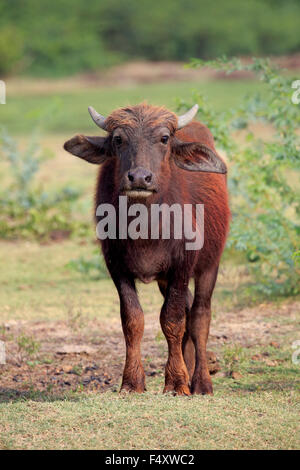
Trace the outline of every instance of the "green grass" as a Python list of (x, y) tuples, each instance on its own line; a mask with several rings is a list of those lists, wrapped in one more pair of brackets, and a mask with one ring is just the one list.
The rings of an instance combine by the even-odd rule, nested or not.
[(159, 395), (152, 391), (141, 396), (133, 395), (123, 397), (110, 392), (100, 396), (80, 394), (65, 399), (37, 401), (33, 398), (24, 399), (0, 404), (2, 433), (0, 439), (0, 447), (6, 449), (161, 449), (296, 449), (299, 445), (297, 430), (299, 424), (293, 391), (273, 391), (253, 392), (229, 391), (219, 387), (214, 397), (202, 397), (184, 398)]
[(95, 128), (87, 112), (87, 107), (92, 104), (100, 113), (107, 115), (114, 109), (124, 105), (136, 104), (145, 100), (152, 104), (164, 105), (175, 111), (177, 98), (190, 100), (193, 91), (199, 92), (208, 97), (216, 108), (221, 110), (238, 105), (246, 94), (254, 90), (263, 90), (263, 85), (257, 82), (248, 80), (238, 81), (200, 80), (196, 82), (184, 82), (156, 83), (133, 86), (97, 88), (88, 86), (82, 89), (61, 92), (53, 91), (46, 93), (25, 92), (19, 91), (15, 94), (9, 92), (9, 81), (7, 87), (7, 104), (1, 107), (1, 123), (5, 125), (8, 132), (14, 134), (25, 134), (31, 131), (39, 117), (47, 115), (44, 124), (45, 132), (52, 133), (95, 132)]
[[(0, 264), (5, 267), (0, 273), (1, 292), (0, 297), (2, 308), (0, 321), (17, 320), (43, 321), (48, 320), (60, 320), (65, 318), (68, 305), (72, 303), (78, 306), (84, 305), (88, 316), (104, 318), (118, 317), (119, 312), (118, 297), (110, 279), (106, 279), (99, 281), (71, 270), (66, 267), (71, 260), (82, 256), (89, 259), (94, 249), (90, 242), (93, 236), (92, 232), (88, 237), (87, 244), (82, 240), (71, 240), (56, 244), (40, 245), (36, 242), (0, 242)], [(213, 307), (213, 312), (240, 307), (245, 301), (249, 279), (246, 270), (229, 260), (225, 261), (221, 266)], [(155, 283), (144, 285), (140, 283), (139, 288), (145, 307), (150, 307), (150, 312), (159, 311), (161, 304), (161, 295)]]

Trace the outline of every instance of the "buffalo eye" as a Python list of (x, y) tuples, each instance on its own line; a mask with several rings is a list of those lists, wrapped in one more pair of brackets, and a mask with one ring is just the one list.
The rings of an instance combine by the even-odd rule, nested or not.
[(122, 138), (119, 136), (115, 136), (113, 140), (113, 142), (114, 142), (116, 146), (120, 146), (122, 143)]
[(164, 135), (163, 137), (162, 135), (161, 141), (163, 144), (167, 144), (168, 140), (169, 140), (169, 136), (168, 135)]

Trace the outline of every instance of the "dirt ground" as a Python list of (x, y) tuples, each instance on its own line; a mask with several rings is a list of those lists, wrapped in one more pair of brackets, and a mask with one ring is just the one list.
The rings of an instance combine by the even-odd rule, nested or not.
[[(113, 320), (89, 321), (79, 318), (74, 318), (65, 322), (60, 321), (42, 322), (10, 321), (1, 326), (0, 339), (6, 343), (7, 363), (0, 366), (0, 394), (21, 395), (29, 390), (51, 392), (61, 395), (70, 391), (96, 391), (103, 392), (109, 390), (117, 391), (119, 387), (125, 355), (125, 347), (120, 322)], [(281, 342), (295, 327), (300, 307), (300, 303), (295, 301), (276, 306), (275, 304), (262, 304), (253, 308), (247, 308), (241, 311), (219, 313), (212, 321), (208, 349), (214, 351), (209, 353), (210, 373), (224, 374), (225, 372), (219, 359), (225, 344), (235, 344), (247, 348), (258, 346), (262, 348), (270, 346), (280, 348)], [(145, 368), (146, 376), (163, 376), (167, 350), (165, 341), (159, 327), (158, 316), (151, 313), (145, 317), (145, 332), (142, 347), (143, 360)], [(40, 348), (34, 357), (27, 355), (25, 349), (17, 345), (16, 340), (21, 333), (33, 338)], [(268, 359), (268, 352), (253, 358), (273, 367), (278, 363)]]

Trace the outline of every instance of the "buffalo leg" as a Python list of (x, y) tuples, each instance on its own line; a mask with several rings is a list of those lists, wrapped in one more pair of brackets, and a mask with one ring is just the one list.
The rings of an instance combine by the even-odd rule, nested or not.
[(142, 365), (140, 347), (144, 329), (144, 317), (142, 309), (140, 305), (135, 287), (134, 281), (127, 279), (119, 279), (114, 280), (120, 297), (120, 309), (122, 325), (126, 346), (126, 357), (121, 388), (121, 391), (133, 391), (141, 393), (145, 390), (145, 373)]
[(185, 307), (187, 287), (187, 282), (182, 282), (178, 281), (169, 283), (165, 292), (165, 300), (161, 311), (160, 320), (162, 329), (168, 344), (168, 359), (165, 371), (165, 383), (164, 392), (172, 391), (180, 395), (190, 395), (189, 384), (189, 375), (183, 358), (182, 349), (182, 341), (185, 330)]
[(191, 336), (191, 310), (193, 301), (193, 297), (189, 289), (188, 289), (186, 297), (186, 324), (185, 331), (182, 343), (182, 347), (183, 355), (186, 366), (188, 370), (190, 381), (192, 381), (192, 379), (195, 367), (195, 350), (193, 342)]
[(217, 277), (218, 267), (214, 267), (213, 269), (204, 273), (199, 276), (195, 277), (195, 296), (191, 312), (191, 335), (195, 348), (195, 358), (196, 356), (195, 368), (192, 380), (191, 390), (193, 394), (213, 394), (213, 390), (212, 383), (209, 372), (206, 354), (206, 347), (209, 331), (211, 316), (211, 298)]
[[(192, 380), (195, 364), (195, 350), (193, 342), (191, 338), (190, 327), (191, 321), (190, 314), (193, 301), (193, 296), (189, 289), (187, 289), (185, 309), (186, 311), (186, 321), (185, 330), (182, 342), (182, 350), (185, 363), (188, 370), (190, 381)], [(165, 298), (167, 286), (167, 281), (158, 281), (158, 285), (161, 293)]]

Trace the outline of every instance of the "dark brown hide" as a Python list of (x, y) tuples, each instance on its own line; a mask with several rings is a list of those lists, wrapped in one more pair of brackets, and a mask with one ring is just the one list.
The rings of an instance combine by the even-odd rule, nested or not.
[[(136, 279), (146, 282), (156, 280), (164, 297), (160, 320), (169, 348), (164, 390), (186, 395), (193, 393), (211, 394), (213, 389), (206, 358), (206, 347), (211, 315), (211, 298), (217, 277), (218, 267), (228, 231), (230, 215), (226, 183), (226, 166), (215, 150), (213, 137), (205, 125), (195, 122), (190, 123), (183, 129), (176, 132), (177, 116), (165, 109), (143, 104), (115, 111), (106, 120), (107, 137), (95, 138), (75, 137), (65, 144), (66, 150), (93, 163), (103, 163), (99, 172), (95, 199), (96, 207), (104, 203), (114, 204), (118, 214), (119, 195), (125, 191), (135, 189), (134, 183), (129, 178), (129, 171), (140, 167), (148, 176), (151, 172), (151, 181), (148, 185), (152, 194), (144, 199), (129, 198), (129, 204), (136, 202), (144, 203), (150, 210), (151, 204), (204, 204), (204, 244), (201, 250), (187, 251), (185, 247), (185, 239), (154, 240), (148, 239), (108, 239), (101, 241), (103, 254), (109, 271), (119, 293), (122, 324), (126, 345), (126, 359), (121, 390), (142, 392), (145, 388), (145, 376), (141, 360), (140, 347), (144, 326), (144, 318), (135, 287)], [(194, 296), (187, 290), (190, 278), (195, 279), (195, 292)], [(139, 175), (139, 182), (144, 177), (142, 171)]]

